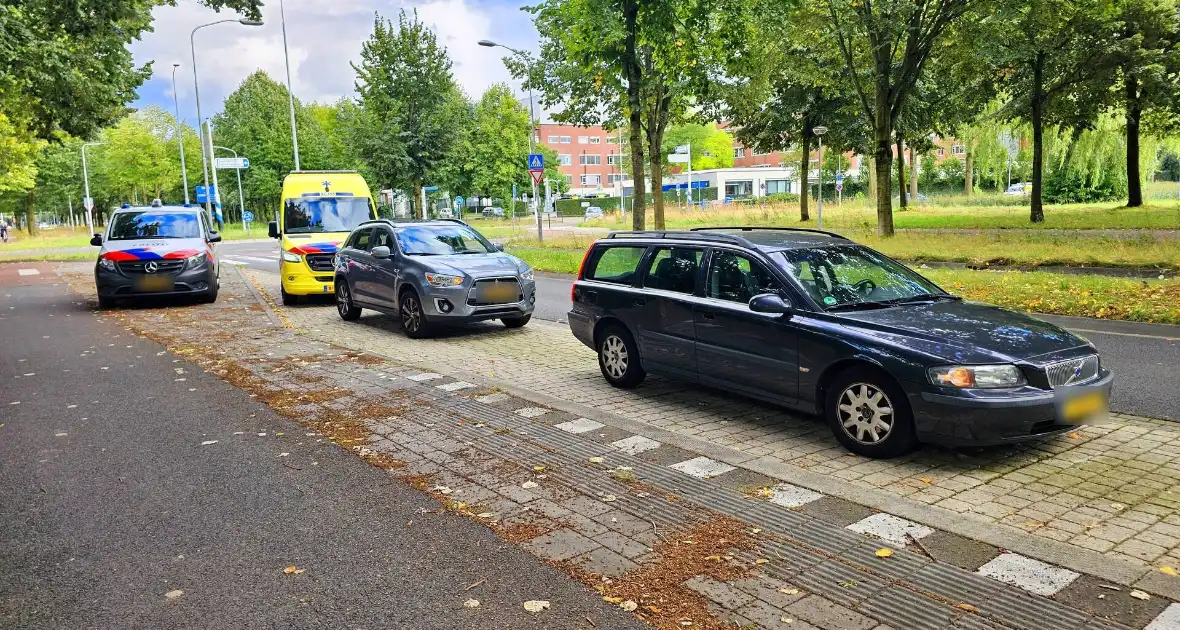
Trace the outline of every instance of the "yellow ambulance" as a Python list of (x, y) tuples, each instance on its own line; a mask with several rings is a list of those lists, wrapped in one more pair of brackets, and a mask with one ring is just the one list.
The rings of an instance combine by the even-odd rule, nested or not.
[(296, 303), (301, 295), (334, 295), (334, 258), (341, 244), (352, 230), (364, 222), (377, 218), (375, 206), (368, 187), (363, 178), (355, 171), (294, 171), (284, 179), (281, 195), (281, 206), (276, 220), (269, 223), (269, 236), (280, 240), (281, 295), (284, 306)]

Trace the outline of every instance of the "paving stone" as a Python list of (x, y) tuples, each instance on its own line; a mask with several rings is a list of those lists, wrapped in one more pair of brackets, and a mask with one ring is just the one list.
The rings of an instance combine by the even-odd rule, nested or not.
[(705, 575), (697, 575), (685, 582), (685, 586), (697, 592), (726, 609), (735, 610), (755, 600), (754, 596), (710, 577)]
[(855, 606), (886, 586), (886, 581), (836, 560), (828, 560), (790, 577), (790, 579), (811, 593), (822, 595), (832, 601), (849, 606)]
[(904, 547), (911, 543), (910, 538), (921, 539), (935, 532), (931, 528), (885, 513), (878, 513), (851, 525), (847, 526), (848, 530), (875, 537), (897, 546)]
[(604, 547), (625, 557), (630, 559), (637, 558), (651, 551), (651, 549), (648, 545), (640, 543), (618, 532), (611, 531), (594, 536), (594, 540)]
[(639, 567), (635, 562), (611, 550), (601, 547), (588, 553), (573, 558), (572, 563), (585, 571), (598, 574), (612, 578), (618, 578)]
[[(808, 593), (800, 589), (794, 584), (765, 575), (760, 575), (754, 577), (734, 581), (729, 583), (734, 587), (755, 597), (778, 609), (783, 609), (787, 606), (807, 596)], [(795, 594), (789, 594), (792, 590)]]
[(801, 487), (786, 483), (781, 483), (774, 486), (770, 489), (770, 493), (769, 502), (773, 504), (788, 508), (794, 508), (799, 507), (820, 499), (825, 496), (821, 494)]
[(588, 517), (592, 517), (600, 515), (613, 509), (609, 503), (583, 495), (579, 495), (558, 503), (561, 506)]
[[(830, 628), (822, 627), (818, 628), (804, 621), (797, 619), (794, 614), (772, 606), (762, 600), (755, 600), (735, 612), (741, 616), (756, 624), (758, 628), (763, 628), (775, 630), (844, 630), (836, 627)], [(744, 629), (746, 626), (738, 626)]]
[(1050, 596), (1063, 589), (1079, 577), (1078, 573), (1010, 552), (1002, 554), (981, 567), (976, 573), (1016, 586), (1037, 595)]
[(436, 386), (436, 388), (444, 391), (451, 392), (477, 387), (475, 384), (470, 383), (463, 381), (456, 381), (451, 383)]
[(674, 469), (694, 477), (702, 479), (707, 479), (718, 476), (735, 469), (735, 467), (702, 456), (671, 465), (670, 468)]
[(785, 612), (823, 629), (856, 630), (869, 630), (877, 626), (877, 622), (851, 609), (833, 602), (817, 595), (812, 595), (788, 606)]
[(1082, 575), (1052, 597), (1054, 600), (1113, 622), (1136, 628), (1143, 628), (1165, 610), (1169, 601), (1155, 597), (1143, 602), (1130, 596), (1130, 589), (1122, 588), (1117, 591), (1101, 588), (1108, 583), (1088, 575)]
[(440, 378), (444, 375), (428, 372), (426, 373), (418, 373), (406, 375), (405, 378), (412, 381), (418, 382), (422, 382)]
[(638, 435), (633, 436), (613, 442), (611, 446), (618, 450), (629, 455), (634, 455), (655, 449), (661, 446), (660, 442)]
[(593, 520), (604, 525), (612, 530), (616, 531), (626, 536), (633, 536), (640, 533), (651, 532), (652, 528), (652, 524), (649, 520), (642, 519), (631, 514), (620, 510), (613, 510), (591, 518)]
[(598, 430), (605, 426), (601, 423), (585, 418), (578, 418), (578, 419), (557, 424), (555, 428), (574, 434), (580, 434)]
[(525, 418), (534, 418), (542, 416), (549, 412), (551, 410), (537, 407), (527, 407), (515, 410), (515, 413)]
[(943, 562), (974, 572), (1000, 554), (1000, 550), (994, 546), (943, 531), (936, 531), (929, 536), (922, 538), (922, 548), (928, 552), (936, 561)]
[(1180, 604), (1172, 603), (1144, 629), (1146, 630), (1180, 630)]
[(867, 507), (846, 500), (828, 496), (824, 496), (817, 500), (803, 505), (798, 511), (820, 520), (843, 528), (851, 524), (867, 518), (873, 514), (873, 510)]
[(522, 546), (531, 552), (545, 559), (557, 561), (567, 560), (586, 553), (599, 547), (594, 541), (568, 529), (559, 529), (526, 542)]
[(484, 404), (491, 404), (500, 402), (510, 399), (507, 394), (498, 392), (474, 398), (477, 401)]

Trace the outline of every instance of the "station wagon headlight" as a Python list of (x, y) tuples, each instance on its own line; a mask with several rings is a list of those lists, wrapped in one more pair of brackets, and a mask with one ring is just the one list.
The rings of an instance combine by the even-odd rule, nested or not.
[(520, 273), (519, 276), (520, 279), (526, 281), (530, 281), (534, 280), (534, 271), (530, 268)]
[(117, 267), (115, 262), (109, 259), (105, 258), (100, 258), (98, 261), (98, 265), (104, 269), (113, 272), (117, 271)]
[(298, 263), (302, 261), (302, 257), (298, 254), (293, 253), (289, 251), (283, 251), (281, 255), (283, 261), (291, 263)]
[(463, 283), (463, 277), (440, 274), (427, 273), (425, 276), (427, 281), (431, 286), (438, 287), (447, 287), (458, 286)]
[(1015, 365), (984, 365), (980, 366), (947, 366), (928, 369), (929, 378), (933, 384), (943, 386), (965, 388), (1006, 388), (1024, 385), (1026, 380), (1022, 372)]

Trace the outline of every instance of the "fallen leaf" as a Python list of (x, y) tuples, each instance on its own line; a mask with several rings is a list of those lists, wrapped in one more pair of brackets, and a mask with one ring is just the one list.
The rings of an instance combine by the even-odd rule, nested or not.
[(1077, 439), (1081, 438), (1081, 434), (1077, 432), (1070, 432), (1067, 437), (1071, 439)]
[(491, 512), (485, 512), (477, 515), (478, 518), (482, 518), (487, 519), (491, 518), (495, 516), (495, 514)]
[(793, 619), (787, 616), (784, 616), (780, 617), (780, 622), (784, 623), (789, 624), (793, 623)]
[(664, 611), (660, 608), (653, 605), (649, 605), (644, 608), (654, 614), (659, 614)]
[(531, 600), (523, 603), (523, 606), (526, 611), (536, 613), (550, 608), (550, 602), (547, 600)]
[(476, 608), (480, 606), (479, 600), (473, 599), (468, 599), (463, 604), (465, 608)]
[(603, 599), (605, 602), (613, 604), (620, 604), (625, 600), (621, 597), (616, 597), (604, 596)]
[(1120, 503), (1113, 503), (1109, 506), (1113, 509), (1120, 511), (1126, 509), (1127, 505)]
[(857, 586), (858, 584), (856, 580), (844, 580), (846, 581), (841, 581), (837, 584), (844, 588), (852, 588)]
[(602, 497), (602, 501), (607, 502), (613, 502), (617, 500), (617, 497), (614, 495), (607, 495)]
[(704, 558), (707, 561), (717, 561), (721, 560), (721, 556), (719, 555), (711, 555)]
[(619, 604), (619, 607), (623, 610), (627, 612), (632, 612), (638, 608), (638, 604), (631, 600), (627, 600)]
[(1110, 590), (1115, 591), (1122, 591), (1119, 587), (1111, 585), (1101, 584), (1098, 586), (1101, 588)]
[(602, 457), (591, 457), (588, 459), (589, 463), (600, 464), (604, 461)]
[(1168, 566), (1163, 566), (1158, 570), (1162, 573), (1173, 576), (1177, 576), (1177, 571), (1175, 568)]
[(967, 603), (961, 603), (957, 605), (957, 609), (958, 608), (965, 611), (974, 613), (978, 613), (979, 609), (975, 606)]
[(795, 595), (799, 594), (799, 589), (795, 588), (784, 588), (786, 587), (778, 589), (778, 592), (783, 594), (790, 595)]
[(1151, 596), (1145, 592), (1138, 590), (1133, 590), (1130, 592), (1130, 596), (1136, 599), (1144, 601), (1150, 600)]
[(184, 590), (176, 589), (165, 593), (165, 597), (170, 600), (178, 598), (184, 595)]
[(761, 528), (754, 527), (756, 528), (751, 529), (750, 533), (753, 534), (757, 534), (762, 532)]
[(757, 559), (755, 562), (756, 565), (761, 565), (770, 563), (768, 559)]
[(693, 622), (690, 620), (681, 620), (678, 624), (684, 627), (688, 627), (693, 625)]
[(890, 557), (894, 555), (894, 550), (887, 548), (880, 548), (875, 553), (876, 557), (881, 558), (886, 558)]
[(438, 485), (434, 487), (433, 486), (432, 491), (437, 492), (441, 494), (447, 495), (452, 493), (453, 491), (452, 489), (446, 486)]
[(307, 569), (298, 569), (296, 566), (292, 565), (285, 568), (283, 572), (289, 575), (293, 574), (298, 575), (304, 573)]
[(202, 446), (212, 445), (218, 443), (218, 440), (209, 440), (201, 443)]
[(527, 481), (521, 484), (522, 489), (528, 489), (537, 488), (538, 484), (532, 481)]
[(933, 478), (926, 477), (925, 477), (918, 479), (922, 482), (928, 484), (932, 484), (934, 480), (933, 481)]
[(543, 471), (545, 470), (545, 466), (533, 466), (532, 468), (533, 470), (538, 472)]

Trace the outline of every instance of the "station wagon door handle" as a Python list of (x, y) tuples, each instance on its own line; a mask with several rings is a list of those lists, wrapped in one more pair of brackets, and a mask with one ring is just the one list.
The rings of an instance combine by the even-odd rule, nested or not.
[(715, 314), (711, 312), (701, 312), (701, 315), (702, 319), (707, 320), (714, 320), (715, 318)]
[(642, 298), (634, 298), (633, 301), (633, 305), (639, 307), (645, 306), (646, 304), (646, 300)]

